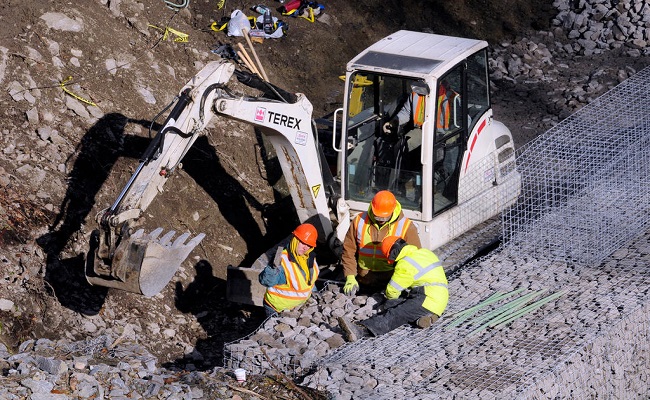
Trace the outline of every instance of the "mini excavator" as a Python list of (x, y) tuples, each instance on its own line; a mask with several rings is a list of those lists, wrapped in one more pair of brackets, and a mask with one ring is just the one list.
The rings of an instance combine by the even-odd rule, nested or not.
[[(522, 179), (516, 169), (513, 137), (507, 127), (494, 119), (490, 99), (487, 45), (485, 41), (401, 30), (371, 45), (347, 63), (343, 107), (331, 113), (328, 128), (320, 132), (312, 114), (313, 106), (304, 94), (287, 92), (254, 74), (237, 70), (235, 64), (225, 59), (209, 63), (182, 88), (172, 109), (143, 156), (139, 165), (113, 204), (97, 215), (98, 228), (94, 233), (96, 243), (87, 255), (86, 274), (88, 283), (153, 296), (164, 288), (190, 253), (206, 236), (186, 233), (174, 239), (175, 232), (163, 233), (163, 227), (148, 233), (134, 226), (213, 117), (222, 117), (247, 123), (258, 129), (274, 147), (300, 222), (312, 222), (320, 232), (318, 246), (340, 256), (343, 239), (355, 214), (367, 210), (372, 197), (380, 190), (391, 190), (401, 204), (403, 212), (417, 227), (423, 246), (434, 250), (498, 214), (517, 200)], [(264, 288), (257, 288), (257, 275), (265, 263), (264, 255), (250, 268), (228, 267), (228, 298), (233, 301), (260, 305)], [(418, 111), (423, 122), (385, 131), (386, 123), (394, 120), (410, 97), (418, 95)], [(237, 94), (227, 84), (234, 78), (262, 93), (256, 97)]]

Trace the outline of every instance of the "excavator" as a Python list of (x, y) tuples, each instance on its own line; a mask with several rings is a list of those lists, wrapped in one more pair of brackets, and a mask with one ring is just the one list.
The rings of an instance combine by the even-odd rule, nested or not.
[[(235, 64), (227, 59), (210, 62), (181, 89), (169, 114), (142, 157), (139, 165), (113, 204), (99, 213), (86, 263), (86, 278), (90, 284), (125, 290), (150, 297), (160, 292), (172, 278), (179, 267), (206, 235), (185, 233), (174, 239), (175, 231), (162, 234), (163, 227), (148, 233), (136, 228), (138, 220), (180, 164), (184, 156), (214, 117), (223, 117), (249, 124), (260, 131), (274, 147), (300, 222), (312, 222), (319, 231), (318, 249), (340, 258), (343, 240), (354, 215), (367, 210), (372, 197), (380, 190), (390, 190), (401, 204), (403, 212), (417, 227), (423, 246), (435, 250), (496, 215), (517, 201), (522, 180), (516, 168), (513, 137), (508, 128), (494, 119), (491, 104), (486, 41), (401, 30), (374, 43), (351, 60), (346, 67), (343, 106), (324, 119), (312, 119), (313, 106), (304, 94), (288, 92), (252, 73), (237, 69)], [(228, 300), (260, 306), (264, 289), (257, 281), (258, 274), (273, 255), (275, 246), (249, 267), (227, 267)], [(417, 109), (419, 123), (391, 124), (408, 104)], [(254, 96), (237, 93), (229, 84), (233, 78), (261, 94)]]

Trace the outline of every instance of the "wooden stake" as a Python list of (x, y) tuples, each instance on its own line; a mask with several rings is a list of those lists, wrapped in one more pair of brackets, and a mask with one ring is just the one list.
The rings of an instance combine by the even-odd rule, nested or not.
[(246, 50), (241, 43), (237, 43), (238, 47), (239, 47), (241, 59), (251, 72), (261, 76), (260, 73), (253, 63), (251, 59)]
[(252, 42), (250, 38), (248, 29), (242, 29), (244, 36), (250, 48), (255, 60), (256, 61), (263, 78), (268, 82), (269, 80), (253, 46)]

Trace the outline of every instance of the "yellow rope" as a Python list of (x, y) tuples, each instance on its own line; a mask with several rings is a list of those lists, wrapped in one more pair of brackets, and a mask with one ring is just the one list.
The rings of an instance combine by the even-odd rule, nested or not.
[[(308, 20), (308, 21), (313, 23), (315, 20), (315, 15), (312, 7), (309, 6), (304, 9), (303, 14), (297, 16), (298, 18), (302, 18)], [(291, 16), (299, 11), (298, 10), (297, 8), (286, 13), (281, 14), (287, 16)], [(303, 15), (305, 11), (308, 13), (308, 16)]]
[(176, 36), (173, 41), (176, 42), (188, 42), (189, 38), (189, 35), (169, 27), (165, 27), (164, 31), (162, 28), (161, 28), (151, 24), (148, 24), (148, 26), (153, 28), (164, 32), (162, 40), (166, 40), (169, 34), (171, 34), (176, 35)]
[(75, 94), (66, 88), (66, 84), (73, 79), (70, 75), (69, 77), (60, 83), (60, 87), (64, 90), (64, 92), (70, 95), (80, 101), (84, 103), (88, 104), (92, 106), (97, 106), (95, 103), (89, 100), (83, 98)]

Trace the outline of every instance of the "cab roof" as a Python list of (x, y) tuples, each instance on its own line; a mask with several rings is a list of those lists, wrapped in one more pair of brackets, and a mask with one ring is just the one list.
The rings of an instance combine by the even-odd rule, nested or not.
[(354, 57), (347, 65), (348, 71), (359, 70), (368, 70), (383, 73), (424, 77), (428, 75), (433, 75), (438, 77), (462, 60), (482, 49), (487, 47), (487, 42), (474, 39), (470, 39), (419, 32), (400, 30), (378, 41)]

